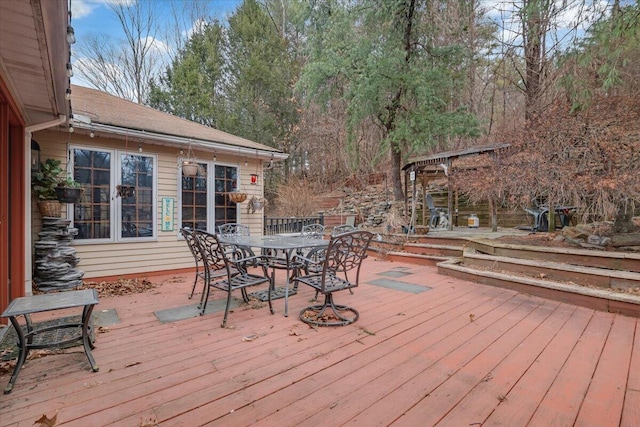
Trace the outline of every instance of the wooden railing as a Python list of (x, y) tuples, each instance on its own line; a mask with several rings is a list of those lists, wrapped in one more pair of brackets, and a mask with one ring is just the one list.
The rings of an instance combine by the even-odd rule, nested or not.
[(264, 235), (269, 235), (289, 233), (296, 233), (302, 231), (303, 226), (316, 223), (324, 225), (324, 216), (320, 213), (319, 216), (313, 217), (298, 218), (288, 217), (270, 217), (272, 218), (265, 217), (264, 222)]

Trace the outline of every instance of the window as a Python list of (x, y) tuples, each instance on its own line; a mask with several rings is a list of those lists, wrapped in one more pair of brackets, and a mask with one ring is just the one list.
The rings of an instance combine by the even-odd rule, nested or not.
[(85, 191), (81, 200), (73, 206), (73, 226), (78, 229), (76, 241), (126, 241), (130, 239), (151, 239), (156, 236), (155, 181), (155, 156), (138, 154), (135, 155), (115, 150), (100, 150), (84, 148), (72, 148), (72, 165), (75, 179), (81, 183)]
[(195, 176), (182, 176), (182, 210), (182, 227), (188, 227), (192, 229), (198, 229), (207, 230), (207, 174), (207, 164), (198, 164), (199, 173)]
[[(202, 163), (199, 167), (198, 175), (193, 177), (184, 175), (181, 176), (181, 221), (182, 227), (207, 230), (214, 233), (219, 225), (231, 222), (238, 222), (238, 206), (229, 200), (226, 193), (237, 190), (237, 184), (238, 170), (236, 166), (210, 165)], [(208, 173), (213, 168), (213, 174)]]
[(227, 223), (237, 223), (237, 204), (230, 201), (225, 192), (237, 191), (238, 168), (229, 166), (221, 166), (215, 165), (215, 195), (214, 199), (215, 211), (215, 227)]

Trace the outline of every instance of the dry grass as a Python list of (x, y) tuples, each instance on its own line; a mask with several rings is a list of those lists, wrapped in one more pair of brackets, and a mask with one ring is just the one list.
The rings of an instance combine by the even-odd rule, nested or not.
[(318, 209), (318, 203), (320, 199), (317, 192), (309, 182), (303, 179), (292, 178), (284, 185), (282, 185), (278, 188), (275, 203), (278, 214), (283, 216), (302, 217), (314, 215)]

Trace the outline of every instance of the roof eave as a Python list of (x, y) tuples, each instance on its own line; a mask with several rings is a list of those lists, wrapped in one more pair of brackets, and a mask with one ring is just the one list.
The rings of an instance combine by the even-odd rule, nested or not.
[(244, 147), (202, 139), (184, 137), (140, 130), (125, 128), (97, 123), (87, 124), (80, 122), (74, 122), (74, 128), (86, 130), (87, 132), (102, 133), (109, 135), (125, 138), (138, 138), (143, 139), (145, 143), (155, 145), (174, 147), (183, 149), (190, 146), (194, 149), (219, 154), (228, 154), (242, 156), (249, 156), (265, 160), (283, 160), (288, 159), (289, 155), (276, 149), (269, 150), (269, 147), (261, 148), (256, 148)]

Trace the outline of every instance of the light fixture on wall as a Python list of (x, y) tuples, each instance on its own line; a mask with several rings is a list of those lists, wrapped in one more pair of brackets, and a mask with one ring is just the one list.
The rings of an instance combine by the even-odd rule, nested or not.
[(94, 132), (93, 131), (92, 129), (89, 134), (90, 138), (94, 138), (95, 136)]
[(71, 89), (69, 88), (66, 89), (65, 99), (67, 100), (71, 100)]
[(74, 130), (73, 124), (72, 125), (70, 122), (69, 127), (68, 129), (69, 133), (74, 133), (75, 129)]
[(76, 43), (76, 39), (74, 29), (71, 25), (68, 25), (67, 28), (66, 40), (69, 45), (74, 44)]
[(139, 142), (138, 152), (139, 151), (141, 153), (143, 152), (142, 143), (143, 142)]
[(39, 144), (33, 139), (31, 139), (31, 172), (38, 172), (40, 171), (41, 161), (40, 156), (41, 150)]
[(67, 77), (69, 78), (73, 77), (73, 72), (72, 65), (71, 63), (67, 63), (66, 66), (67, 73)]

